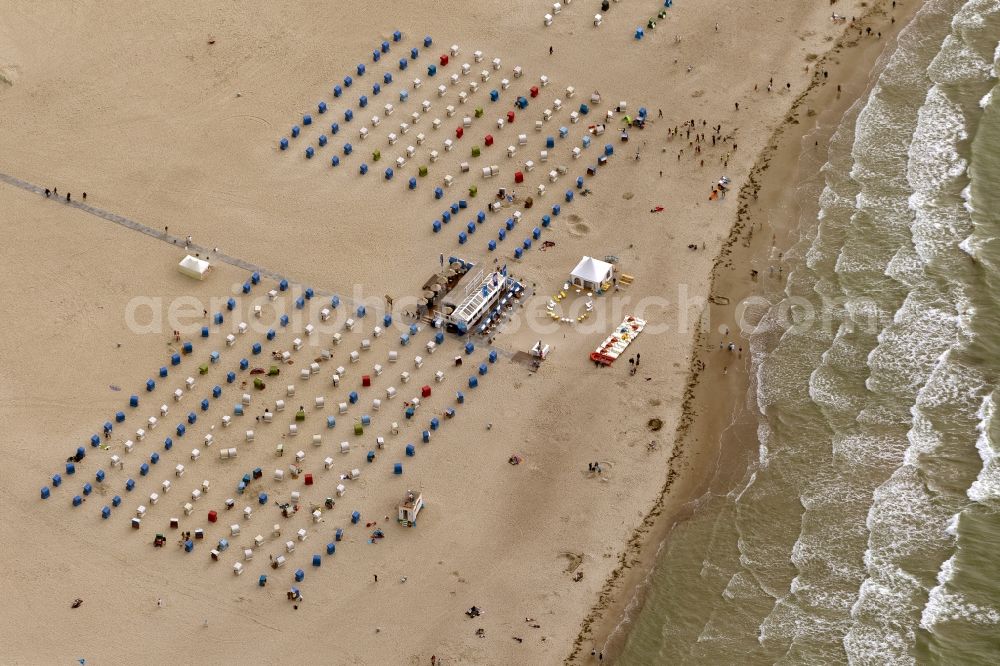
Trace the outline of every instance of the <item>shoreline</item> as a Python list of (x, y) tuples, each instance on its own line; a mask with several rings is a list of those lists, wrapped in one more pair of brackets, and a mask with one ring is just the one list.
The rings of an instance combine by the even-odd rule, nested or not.
[[(813, 63), (809, 84), (792, 102), (785, 118), (773, 131), (740, 189), (736, 217), (711, 271), (710, 321), (729, 321), (729, 305), (756, 296), (766, 296), (767, 281), (749, 282), (741, 278), (754, 266), (765, 266), (773, 249), (790, 247), (804, 202), (799, 198), (799, 185), (817, 175), (826, 159), (816, 160), (815, 170), (800, 171), (803, 141), (808, 137), (819, 142), (824, 153), (831, 135), (852, 107), (867, 96), (878, 73), (882, 55), (891, 52), (900, 31), (909, 24), (923, 2), (895, 6), (895, 22), (886, 24), (888, 2), (879, 2), (846, 28), (832, 46)], [(629, 625), (642, 609), (649, 583), (661, 551), (675, 526), (688, 518), (707, 494), (730, 487), (745, 472), (747, 460), (739, 455), (740, 463), (724, 463), (721, 455), (739, 445), (739, 452), (756, 451), (757, 417), (750, 410), (754, 407), (749, 374), (734, 373), (729, 381), (704, 377), (714, 348), (700, 331), (692, 342), (693, 353), (688, 368), (688, 378), (666, 479), (659, 497), (633, 533), (612, 574), (605, 581), (596, 604), (590, 608), (565, 664), (578, 663), (585, 657), (585, 644), (600, 645), (605, 657), (616, 660), (629, 637)], [(883, 25), (883, 41), (850, 35), (851, 28)], [(728, 419), (709, 418), (709, 406), (727, 406)], [(690, 465), (691, 458), (708, 453), (716, 459), (713, 465)], [(669, 495), (676, 493), (685, 498), (675, 509), (667, 508)], [(672, 465), (679, 460), (691, 473), (681, 476)], [(684, 454), (684, 445), (711, 442)], [(749, 370), (749, 353), (741, 364)], [(830, 71), (830, 79), (822, 78), (823, 69)], [(767, 245), (767, 231), (776, 240)], [(779, 214), (768, 215), (768, 211), (783, 208)], [(842, 81), (838, 93), (834, 81)], [(781, 187), (791, 181), (795, 187)]]
[[(279, 5), (243, 15), (213, 3), (189, 3), (170, 16), (96, 4), (61, 25), (25, 6), (4, 19), (18, 38), (0, 60), (21, 63), (25, 76), (0, 94), (10, 119), (1, 169), (74, 198), (65, 204), (33, 188), (0, 186), (0, 199), (11, 212), (11, 266), (21, 284), (11, 297), (21, 321), (9, 324), (2, 423), (10, 437), (8, 468), (22, 471), (0, 490), (11, 519), (42, 525), (27, 543), (0, 548), (14, 580), (11, 606), (28, 609), (9, 618), (12, 654), (47, 660), (137, 660), (177, 652), (171, 637), (183, 631), (191, 638), (180, 650), (204, 661), (251, 657), (276, 663), (334, 653), (344, 662), (560, 663), (597, 598), (633, 605), (670, 528), (727, 474), (742, 474), (756, 449), (742, 421), (724, 417), (747, 396), (735, 354), (711, 349), (747, 285), (752, 254), (771, 251), (747, 204), (761, 177), (752, 167), (843, 27), (830, 21), (830, 9), (849, 14), (862, 0), (840, 0), (831, 8), (777, 0), (749, 5), (729, 0), (707, 13), (695, 3), (677, 3), (641, 41), (632, 36), (652, 7), (617, 3), (599, 29), (583, 6), (566, 7), (549, 27), (505, 6), (486, 2), (472, 16), (462, 7), (377, 7), (348, 22), (333, 5), (313, 8), (321, 31), (303, 31)], [(351, 372), (362, 399), (332, 425), (323, 419), (351, 387), (299, 378), (296, 403), (318, 405), (296, 440), (285, 440), (292, 413), (257, 426), (256, 446), (220, 419), (232, 403), (223, 364), (193, 367), (214, 344), (235, 371), (217, 334), (236, 331), (237, 311), (154, 389), (170, 392), (187, 373), (226, 392), (190, 421), (183, 447), (164, 441), (159, 466), (139, 475), (126, 505), (151, 495), (140, 533), (121, 515), (99, 518), (100, 498), (123, 486), (121, 466), (74, 510), (65, 491), (42, 503), (37, 489), (77, 444), (122, 406), (123, 388), (137, 386), (142, 402), (104, 449), (91, 451), (72, 482), (123, 449), (130, 430), (156, 409), (160, 394), (143, 394), (141, 380), (174, 350), (170, 327), (135, 330), (127, 313), (137, 298), (150, 297), (160, 315), (193, 297), (214, 310), (240, 294), (250, 268), (274, 267), (261, 292), (283, 275), (342, 299), (409, 295), (451, 253), (476, 263), (503, 260), (535, 293), (519, 322), (497, 336), (498, 351), (528, 350), (542, 337), (555, 353), (535, 371), (501, 355), (474, 391), (450, 360), (466, 341), (448, 337), (432, 359), (369, 378), (374, 392), (408, 381), (433, 388), (417, 420), (403, 418), (401, 400), (385, 405), (362, 434), (349, 427), (374, 394)], [(546, 105), (558, 108), (566, 84), (603, 93), (604, 104), (652, 110), (646, 130), (604, 135), (616, 154), (562, 212), (542, 221), (534, 248), (522, 257), (508, 243), (488, 249), (482, 234), (498, 233), (506, 213), (488, 217), (471, 244), (456, 238), (458, 219), (440, 235), (428, 227), (443, 205), (428, 189), (446, 173), (456, 174), (449, 202), (475, 181), (481, 191), (470, 207), (484, 207), (491, 188), (459, 162), (478, 132), (489, 130), (497, 145), (476, 158), (503, 164), (503, 182), (549, 140), (538, 124), (522, 147), (519, 134)], [(486, 82), (468, 101), (499, 113), (535, 80), (542, 84), (531, 107), (501, 129), (476, 115), (457, 151), (428, 155), (452, 130), (420, 121), (428, 136), (391, 182), (356, 169), (367, 148), (334, 169), (330, 154), (358, 134), (360, 117), (335, 138), (324, 129), (364, 88), (336, 100), (329, 87), (398, 26), (403, 39), (356, 87), (391, 69), (400, 86), (454, 43), (462, 47), (449, 72), (478, 50), (504, 61), (492, 81), (517, 66), (525, 75), (502, 99), (486, 101)], [(345, 470), (366, 470), (319, 522), (255, 505), (242, 542), (214, 561), (204, 546), (231, 535), (230, 521), (204, 522), (249, 464), (264, 471), (255, 488), (283, 499), (292, 481), (266, 472), (280, 454), (271, 444), (307, 440), (322, 434), (301, 450), (318, 483), (295, 487), (305, 504), (321, 506)], [(404, 350), (405, 317), (366, 348), (362, 339), (381, 312), (369, 303), (368, 320), (336, 340), (312, 306), (298, 316), (285, 298), (279, 306), (294, 316), (286, 338), (309, 320), (317, 333), (295, 361), (346, 365), (351, 348), (372, 362), (419, 353), (420, 342)], [(611, 257), (635, 283), (598, 302), (596, 316), (584, 325), (552, 326), (544, 306), (582, 256)], [(586, 359), (624, 308), (663, 327), (638, 339), (644, 372), (593, 367)], [(274, 573), (267, 562), (287, 549), (265, 510), (288, 532), (303, 529), (310, 538), (287, 563), (304, 568), (306, 604), (287, 604), (282, 589), (295, 566)], [(44, 625), (126, 621), (138, 640), (109, 644), (86, 632), (71, 641), (43, 641)], [(389, 527), (387, 542), (368, 537), (410, 489), (420, 489), (430, 507), (417, 532)], [(457, 87), (438, 97), (426, 82), (363, 144), (390, 153), (388, 132), (427, 96), (440, 117), (445, 103), (463, 104)], [(193, 237), (194, 252), (215, 246), (221, 260), (205, 282), (191, 282), (175, 270), (182, 248), (162, 240)], [(153, 550), (151, 530), (203, 528), (207, 540), (196, 551)], [(285, 153), (276, 141), (319, 98), (332, 107)], [(187, 459), (186, 444), (211, 431), (216, 446), (240, 447), (240, 457)], [(220, 489), (183, 517), (185, 485), (200, 478)], [(190, 474), (152, 509), (160, 478), (179, 459)], [(255, 409), (288, 398), (283, 378), (251, 392)], [(710, 187), (728, 173), (734, 190), (753, 179), (738, 199), (706, 201)], [(420, 441), (423, 415), (440, 417), (441, 428), (404, 455), (404, 443)], [(250, 328), (265, 353), (287, 351), (287, 341)], [(663, 132), (696, 119), (713, 140)], [(551, 184), (524, 222), (540, 217), (564, 185)], [(162, 425), (127, 464), (133, 470), (166, 434)], [(435, 162), (415, 193), (405, 185), (425, 158)], [(345, 530), (333, 561), (318, 552), (339, 526)], [(318, 134), (332, 142), (311, 161), (300, 150)], [(406, 76), (395, 69), (399, 48), (419, 50)], [(577, 170), (567, 142), (547, 158)], [(271, 631), (260, 644), (237, 639), (249, 626)], [(44, 44), (51, 32), (73, 60), (62, 62)], [(248, 551), (254, 557), (241, 578), (227, 568)], [(336, 628), (299, 645), (303, 626)], [(521, 194), (547, 181), (543, 168), (526, 177)], [(366, 460), (372, 436), (384, 434), (386, 448)], [(569, 143), (587, 130), (566, 118)], [(476, 621), (462, 613), (473, 604), (487, 612)], [(405, 477), (389, 471), (393, 458), (405, 464)], [(365, 516), (363, 528), (347, 521), (355, 509)], [(601, 461), (603, 473), (585, 472), (588, 461)], [(322, 464), (331, 452), (343, 471)], [(710, 372), (690, 371), (703, 358)], [(90, 192), (84, 211), (77, 189)]]

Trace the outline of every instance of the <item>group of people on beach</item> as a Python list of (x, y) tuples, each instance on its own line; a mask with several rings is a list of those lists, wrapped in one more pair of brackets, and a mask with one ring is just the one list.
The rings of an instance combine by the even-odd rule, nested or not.
[[(722, 123), (709, 127), (711, 131), (707, 134), (703, 131), (708, 125), (707, 120), (703, 119), (698, 124), (693, 118), (680, 125), (667, 129), (667, 138), (669, 142), (677, 138), (683, 133), (688, 143), (689, 154), (700, 160), (700, 166), (704, 168), (705, 162), (702, 153), (703, 148), (709, 148), (709, 141), (712, 148), (731, 143), (731, 150), (720, 156), (720, 163), (727, 167), (731, 155), (738, 149), (733, 134), (722, 134)], [(677, 160), (680, 161), (684, 155), (684, 147), (677, 152)]]
[[(54, 196), (58, 198), (58, 189), (59, 188), (55, 187), (50, 190), (49, 188), (44, 188), (44, 193), (46, 198), (50, 198)], [(65, 198), (65, 202), (71, 202), (71, 193), (66, 191)], [(82, 198), (85, 202), (87, 199), (87, 193), (83, 191)]]
[(635, 357), (631, 357), (628, 359), (630, 367), (630, 375), (634, 376), (638, 369), (640, 361), (641, 354), (637, 353)]

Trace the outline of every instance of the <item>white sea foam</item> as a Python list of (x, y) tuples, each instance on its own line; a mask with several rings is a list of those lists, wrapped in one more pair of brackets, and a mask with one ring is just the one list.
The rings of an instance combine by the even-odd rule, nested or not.
[(867, 563), (870, 573), (877, 576), (896, 566), (895, 562), (932, 548), (946, 546), (949, 541), (944, 529), (952, 514), (944, 507), (936, 503), (926, 487), (917, 466), (905, 465), (896, 470), (890, 478), (875, 491), (874, 500), (866, 521), (870, 534), (870, 555)]
[(903, 617), (897, 624), (889, 614), (895, 608), (900, 608), (909, 601), (911, 594), (921, 589), (918, 583), (899, 569), (888, 572), (878, 581), (868, 577), (861, 585), (857, 601), (852, 607), (851, 616), (856, 620), (844, 637), (844, 646), (852, 663), (873, 664), (916, 664), (909, 648), (915, 643), (915, 631)]
[(809, 395), (813, 402), (826, 408), (845, 411), (851, 408), (856, 401), (841, 383), (842, 379), (826, 366), (822, 365), (811, 374), (809, 384)]
[(957, 536), (960, 519), (960, 512), (953, 515), (946, 528), (946, 533), (953, 537)]
[(853, 465), (864, 465), (868, 467), (885, 467), (891, 464), (893, 470), (899, 463), (908, 444), (908, 440), (887, 435), (877, 435), (866, 433), (849, 433), (834, 436), (832, 442), (833, 453), (836, 460), (842, 460)]
[(978, 259), (980, 256), (980, 249), (985, 246), (986, 241), (978, 238), (973, 235), (970, 235), (959, 244), (959, 248), (971, 257)]
[[(994, 88), (989, 91), (980, 99), (979, 104), (980, 108), (985, 109), (991, 104), (993, 99), (996, 88)], [(991, 72), (995, 79), (996, 75), (995, 70)]]
[[(868, 574), (859, 587), (857, 600), (850, 611), (854, 622), (844, 638), (844, 646), (850, 658), (862, 662), (873, 660), (892, 663), (913, 663), (909, 649), (915, 640), (914, 630), (906, 619), (912, 607), (914, 594), (921, 589), (918, 582), (894, 563), (904, 556), (916, 550), (932, 521), (934, 508), (914, 466), (904, 465), (876, 490), (866, 521), (869, 537), (864, 563)], [(935, 362), (954, 341), (954, 325), (947, 310), (934, 304), (932, 295), (913, 290), (893, 317), (893, 323), (879, 334), (879, 343), (867, 358), (873, 372), (867, 383), (870, 390), (913, 395), (924, 382)], [(923, 134), (948, 117), (924, 112), (918, 115), (917, 128), (909, 137), (916, 145), (907, 142), (907, 165), (912, 165), (915, 155), (927, 155), (928, 161), (940, 145), (930, 146)], [(917, 288), (921, 275), (919, 256), (898, 249), (883, 270), (890, 273), (904, 274)], [(934, 446), (930, 428), (923, 428), (915, 414), (906, 454)], [(836, 452), (846, 457), (864, 456), (864, 439), (855, 435), (834, 442)], [(873, 405), (859, 413), (859, 422), (893, 421), (889, 411)], [(939, 173), (926, 173), (922, 170), (912, 175), (932, 188)], [(908, 168), (896, 161), (897, 174), (907, 174), (907, 183), (913, 187)], [(859, 197), (859, 203), (883, 203), (872, 197)], [(885, 463), (899, 462), (886, 452)], [(901, 442), (892, 453), (900, 454)], [(877, 141), (872, 148), (880, 148), (882, 141)]]
[(769, 453), (768, 449), (766, 445), (760, 442), (758, 453), (759, 459), (759, 464), (761, 468), (767, 468), (769, 461)]
[(906, 172), (908, 184), (915, 192), (929, 198), (940, 193), (947, 182), (963, 174), (968, 165), (957, 151), (958, 144), (967, 138), (965, 119), (960, 106), (950, 100), (940, 85), (935, 84), (928, 92), (924, 103), (918, 113), (918, 120), (913, 132)]
[(886, 322), (890, 322), (894, 313), (872, 298), (863, 297), (850, 299), (846, 304), (850, 319), (856, 326), (863, 326), (866, 333), (871, 334), (882, 329)]
[(745, 492), (749, 490), (756, 480), (758, 472), (754, 471), (750, 475), (747, 481), (743, 486), (733, 490), (727, 495), (734, 503), (739, 502)]
[(871, 494), (871, 489), (866, 483), (845, 481), (842, 469), (824, 464), (818, 465), (810, 480), (800, 494), (799, 499), (806, 511), (819, 510), (841, 505), (850, 506), (866, 506)]
[(953, 30), (957, 32), (966, 29), (981, 27), (985, 24), (985, 16), (1000, 11), (1000, 2), (997, 0), (968, 0), (959, 10), (955, 15), (951, 23)]
[(988, 390), (987, 379), (980, 370), (959, 364), (955, 361), (953, 353), (949, 349), (939, 358), (925, 384), (916, 395), (915, 407), (920, 410), (929, 410), (945, 406), (957, 417), (963, 415), (971, 416), (978, 411), (984, 395)]
[(949, 585), (954, 578), (956, 570), (956, 556), (954, 554), (942, 563), (937, 576), (938, 585), (931, 589), (928, 596), (928, 601), (922, 610), (920, 624), (923, 629), (931, 631), (938, 622), (960, 620), (980, 625), (994, 625), (1000, 623), (1000, 613), (997, 609), (972, 603), (959, 593), (949, 590)]
[[(795, 405), (805, 405), (809, 400), (808, 396), (801, 388), (807, 380), (815, 349), (822, 349), (828, 347), (828, 341), (805, 334), (794, 335), (787, 332), (782, 336), (780, 345), (757, 367), (757, 400), (760, 410), (765, 413), (768, 407), (779, 402), (789, 409)], [(803, 359), (800, 363), (788, 362), (793, 359)]]
[(838, 274), (865, 273), (880, 273), (884, 272), (888, 259), (883, 248), (855, 241), (844, 245), (838, 253), (835, 269)]
[(749, 574), (743, 571), (740, 571), (732, 576), (722, 593), (722, 597), (730, 601), (741, 597), (757, 596), (761, 593), (761, 589)]
[(967, 495), (972, 501), (982, 503), (993, 501), (1000, 499), (1000, 455), (990, 437), (990, 432), (996, 408), (994, 394), (990, 393), (983, 399), (982, 404), (978, 412), (979, 422), (977, 427), (979, 434), (976, 443), (976, 448), (983, 463), (982, 468), (976, 479), (967, 491)]
[(897, 410), (888, 405), (876, 404), (866, 406), (858, 415), (857, 422), (862, 425), (880, 427), (909, 423), (910, 419), (908, 415)]
[(937, 577), (938, 585), (931, 589), (929, 593), (929, 599), (922, 612), (921, 620), (920, 624), (922, 628), (930, 630), (935, 622), (939, 620), (942, 614), (940, 609), (943, 606), (946, 595), (943, 587), (954, 578), (955, 555), (954, 554), (941, 564)]
[(893, 324), (879, 334), (879, 345), (869, 354), (868, 363), (873, 371), (865, 383), (871, 391), (898, 394), (914, 393), (922, 386), (934, 365), (945, 351), (957, 341), (954, 314), (928, 303), (934, 295), (912, 290), (894, 317)]
[(895, 280), (912, 288), (923, 282), (925, 278), (923, 271), (923, 262), (909, 243), (900, 247), (887, 266), (885, 274)]
[(837, 367), (840, 372), (864, 372), (867, 368), (866, 364), (867, 348), (863, 346), (862, 341), (856, 334), (859, 324), (864, 327), (871, 323), (871, 327), (861, 329), (866, 333), (874, 333), (879, 330), (878, 321), (870, 322), (858, 321), (854, 319), (849, 308), (846, 319), (840, 322), (831, 347), (823, 353), (821, 357), (823, 364)]
[(844, 640), (849, 654), (863, 654), (876, 647), (885, 652), (883, 659), (889, 659), (891, 663), (912, 663), (909, 648), (915, 641), (915, 631), (908, 618), (916, 609), (925, 590), (916, 578), (896, 564), (905, 558), (916, 556), (926, 548), (941, 547), (948, 535), (931, 527), (936, 523), (943, 525), (946, 519), (927, 492), (916, 468), (907, 464), (897, 470), (890, 479), (878, 489), (866, 522), (870, 533), (869, 546), (864, 558), (868, 576), (860, 587), (857, 601), (852, 608), (851, 614), (855, 621)]
[(973, 197), (971, 187), (971, 182), (962, 189), (961, 194), (964, 204), (963, 202), (964, 209), (971, 214), (976, 212), (973, 203)]
[[(899, 648), (913, 642), (913, 631), (906, 619), (920, 602), (923, 589), (915, 577), (903, 570), (898, 563), (945, 547), (955, 539), (954, 518), (943, 504), (935, 501), (926, 488), (918, 467), (921, 456), (938, 451), (943, 439), (923, 410), (948, 402), (961, 409), (965, 394), (981, 390), (983, 377), (953, 365), (947, 352), (942, 354), (920, 392), (912, 409), (912, 424), (908, 433), (909, 445), (905, 453), (905, 462), (874, 494), (875, 498), (866, 522), (870, 535), (864, 560), (869, 575), (860, 589), (858, 600), (851, 612), (857, 620), (845, 640), (846, 645), (860, 650), (867, 641), (876, 640), (897, 659), (906, 659), (908, 654)], [(942, 588), (930, 612), (935, 613), (946, 600), (954, 608), (956, 600), (946, 595)]]
[(909, 445), (905, 453), (904, 463), (908, 465), (918, 465), (920, 457), (934, 453), (941, 443), (940, 436), (935, 430), (929, 418), (922, 413), (914, 406), (911, 410), (913, 417), (913, 425), (907, 434)]
[[(836, 606), (839, 601), (835, 595), (828, 595), (818, 591), (813, 595), (809, 594), (815, 590), (799, 585), (795, 592), (777, 601), (774, 610), (759, 627), (759, 640), (763, 644), (771, 640), (783, 644), (800, 640), (806, 640), (814, 644), (818, 642), (830, 642), (831, 637), (842, 634), (846, 628), (846, 620), (832, 621), (829, 614), (812, 612), (804, 614), (801, 602), (809, 595), (809, 606), (818, 607)], [(818, 603), (812, 604), (813, 599)]]
[(991, 607), (981, 606), (967, 601), (963, 595), (947, 591), (942, 585), (932, 589), (929, 595), (929, 600), (922, 611), (920, 624), (922, 628), (931, 629), (937, 622), (961, 620), (975, 624), (986, 626), (1000, 624), (1000, 611)]
[(965, 41), (961, 36), (950, 35), (945, 39), (941, 50), (932, 62), (927, 72), (935, 82), (954, 84), (983, 81), (991, 78), (992, 63), (979, 56)]
[(969, 213), (950, 193), (951, 183), (960, 178), (964, 178), (969, 163), (958, 153), (958, 145), (967, 138), (965, 119), (960, 107), (949, 99), (941, 86), (936, 84), (928, 91), (925, 103), (921, 108), (909, 153), (910, 159), (907, 169), (907, 179), (914, 191), (908, 202), (913, 214), (911, 229), (916, 252), (924, 262), (929, 263), (937, 256), (950, 251), (971, 232), (972, 225)]

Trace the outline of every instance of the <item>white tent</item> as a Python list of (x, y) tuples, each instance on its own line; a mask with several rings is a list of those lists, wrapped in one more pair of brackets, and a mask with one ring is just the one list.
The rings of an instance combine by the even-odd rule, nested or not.
[(593, 291), (597, 291), (601, 289), (601, 284), (612, 280), (614, 269), (612, 264), (586, 256), (584, 256), (571, 273), (572, 281), (574, 285), (580, 286)]
[(210, 268), (210, 262), (188, 255), (178, 264), (178, 269), (181, 273), (199, 280), (203, 280)]

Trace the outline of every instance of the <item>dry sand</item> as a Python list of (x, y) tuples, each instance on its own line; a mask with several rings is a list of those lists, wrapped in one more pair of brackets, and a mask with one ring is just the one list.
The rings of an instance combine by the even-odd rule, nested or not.
[[(540, 336), (556, 350), (538, 374), (502, 358), (427, 446), (417, 439), (429, 416), (449, 406), (475, 366), (449, 367), (462, 344), (453, 338), (419, 370), (412, 369), (412, 345), (361, 400), (394, 383), (402, 395), (375, 415), (375, 426), (357, 441), (347, 432), (360, 404), (327, 432), (311, 401), (324, 394), (329, 414), (348, 389), (329, 386), (329, 375), (377, 322), (373, 313), (338, 347), (320, 375), (304, 383), (284, 376), (253, 397), (245, 422), (295, 383), (309, 415), (298, 438), (286, 438), (284, 459), (272, 453), (292, 416), (286, 410), (245, 445), (243, 423), (212, 431), (217, 441), (196, 464), (187, 455), (242, 393), (222, 379), (252, 340), (226, 350), (217, 330), (168, 378), (149, 396), (140, 387), (167, 359), (171, 331), (138, 335), (125, 324), (126, 305), (135, 297), (225, 299), (248, 273), (220, 262), (208, 280), (197, 284), (174, 271), (182, 248), (23, 189), (0, 183), (8, 280), (0, 369), (0, 426), (5, 434), (0, 502), (4, 532), (0, 561), (9, 581), (0, 641), (7, 661), (34, 663), (88, 659), (88, 663), (263, 660), (347, 663), (428, 663), (432, 653), (448, 663), (558, 663), (572, 654), (580, 627), (659, 497), (668, 471), (687, 481), (666, 495), (664, 506), (680, 506), (713, 468), (675, 440), (696, 340), (693, 326), (679, 330), (678, 284), (695, 300), (708, 297), (714, 264), (736, 218), (738, 190), (799, 91), (808, 84), (807, 58), (827, 50), (840, 33), (824, 3), (715, 3), (711, 11), (681, 0), (641, 43), (630, 36), (659, 3), (617, 2), (599, 29), (592, 26), (593, 7), (576, 0), (543, 29), (544, 3), (412, 6), (376, 2), (357, 16), (326, 3), (279, 4), (250, 11), (237, 4), (183, 2), (166, 9), (120, 3), (16, 4), (0, 16), (0, 71), (12, 73), (0, 87), (0, 173), (75, 195), (88, 191), (88, 204), (272, 269), (325, 293), (415, 295), (443, 252), (488, 261), (486, 228), (460, 249), (455, 224), (434, 236), (429, 222), (469, 184), (480, 184), (474, 210), (566, 119), (568, 107), (539, 134), (529, 124), (570, 84), (579, 90), (574, 107), (596, 89), (604, 95), (599, 111), (620, 99), (652, 111), (653, 121), (623, 146), (609, 130), (617, 154), (542, 236), (557, 245), (514, 263), (512, 249), (544, 211), (536, 204), (498, 255), (541, 294), (528, 303), (533, 322), (580, 255), (616, 255), (636, 283), (598, 306), (618, 308), (601, 326), (536, 333), (524, 324), (495, 339), (503, 353), (527, 349)], [(345, 96), (352, 101), (386, 69), (398, 78), (372, 106), (382, 106), (452, 42), (463, 47), (448, 73), (477, 49), (504, 62), (468, 105), (488, 107), (453, 153), (444, 154), (414, 193), (404, 187), (420, 157), (387, 184), (379, 172), (409, 141), (387, 146), (388, 118), (363, 145), (356, 137), (362, 113), (309, 162), (301, 152), (320, 130), (307, 128), (287, 154), (276, 143), (308, 111), (324, 126), (345, 106), (329, 90), (360, 61), (371, 69)], [(645, 318), (671, 326), (667, 333), (639, 337), (642, 371), (630, 378), (626, 363), (597, 370), (585, 356), (641, 297), (669, 298), (670, 306), (646, 308)], [(364, 473), (317, 525), (303, 512), (287, 522), (254, 501), (258, 486), (282, 501), (296, 488), (307, 505), (332, 494), (337, 472), (353, 467)], [(496, 131), (485, 92), (517, 64), (526, 72), (501, 98), (500, 109), (546, 73), (553, 81), (512, 126)], [(172, 412), (78, 509), (69, 501), (162, 401)], [(719, 147), (695, 158), (684, 141), (666, 141), (666, 129), (692, 118), (722, 127), (740, 146), (723, 169)], [(87, 457), (46, 503), (37, 499), (40, 486), (119, 408), (130, 412), (104, 452), (87, 446)], [(393, 128), (426, 97), (445, 123), (435, 133), (422, 121), (428, 149), (439, 146), (461, 115), (447, 118), (429, 80), (393, 115)], [(416, 530), (383, 523), (406, 488), (420, 488), (429, 504)], [(215, 383), (225, 386), (222, 398), (167, 452), (161, 440)], [(221, 505), (243, 473), (258, 465), (265, 477), (236, 505), (257, 511), (248, 522), (232, 520)], [(270, 479), (301, 448), (317, 484)], [(548, 209), (594, 156), (573, 162), (562, 145), (557, 162), (572, 167), (540, 203)], [(186, 555), (165, 523), (178, 514), (184, 529), (206, 528), (207, 539)], [(300, 526), (311, 533), (277, 573), (266, 562)], [(413, 423), (402, 421), (401, 404), (426, 382), (436, 389)], [(498, 143), (461, 176), (472, 138), (489, 130)], [(436, 44), (404, 74), (393, 64), (426, 33)], [(267, 538), (241, 578), (231, 573), (240, 551), (258, 532)], [(348, 524), (354, 508), (387, 531), (383, 543), (367, 544), (368, 529)], [(106, 523), (98, 511), (134, 475), (138, 485)], [(371, 49), (398, 27), (406, 38), (373, 67)], [(207, 553), (235, 521), (243, 531), (217, 563)], [(375, 340), (366, 368), (398, 347), (398, 331)], [(340, 526), (347, 536), (317, 570), (308, 564)], [(213, 487), (186, 519), (179, 507), (204, 477)], [(725, 172), (733, 181), (734, 196), (709, 204), (709, 188)], [(284, 597), (297, 567), (307, 571), (298, 610)], [(197, 377), (197, 389), (176, 405), (167, 396), (188, 374)], [(362, 460), (375, 434), (387, 433), (388, 447), (371, 466)], [(386, 157), (363, 179), (356, 166), (377, 147)], [(136, 477), (136, 467), (155, 449), (164, 457), (148, 477)], [(494, 162), (503, 168), (500, 182), (473, 179), (478, 167)], [(357, 153), (334, 171), (328, 160), (348, 139)], [(211, 348), (224, 359), (202, 378), (195, 369)], [(457, 184), (438, 202), (429, 192), (446, 172)], [(128, 519), (139, 502), (150, 507), (141, 530), (129, 530)], [(501, 154), (521, 131), (530, 139), (514, 161)], [(319, 350), (307, 346), (285, 372), (297, 373)], [(175, 485), (154, 507), (146, 500), (165, 478)], [(219, 461), (215, 448), (239, 446), (237, 461)], [(602, 460), (604, 479), (590, 478), (585, 465)], [(265, 351), (288, 348), (291, 334), (282, 333)], [(356, 442), (348, 456), (332, 452), (341, 439)], [(168, 533), (167, 549), (152, 548), (156, 531)], [(473, 621), (462, 614), (473, 603), (486, 611)], [(542, 164), (526, 179), (532, 187), (544, 178)], [(665, 422), (657, 435), (645, 428), (653, 416)], [(397, 379), (404, 366), (416, 375), (405, 387)], [(223, 513), (215, 526), (204, 520), (209, 507)], [(720, 394), (716, 414), (729, 414), (728, 396)], [(357, 391), (360, 363), (344, 382)], [(388, 436), (389, 420), (404, 424), (399, 436)], [(313, 112), (319, 99), (331, 105), (325, 117)], [(180, 461), (190, 468), (182, 479), (170, 471)], [(420, 448), (412, 459), (401, 450), (411, 440)], [(568, 127), (576, 144), (586, 121)], [(307, 441), (312, 432), (324, 433), (322, 448)], [(406, 466), (402, 478), (390, 474), (396, 459)], [(132, 392), (143, 400), (137, 410), (126, 409)], [(269, 536), (274, 522), (284, 524), (280, 540)], [(519, 467), (506, 464), (512, 452), (525, 457)], [(256, 587), (258, 573), (271, 575), (267, 588)], [(338, 460), (333, 471), (322, 470), (327, 454)], [(442, 385), (431, 380), (439, 367), (448, 373)]]

